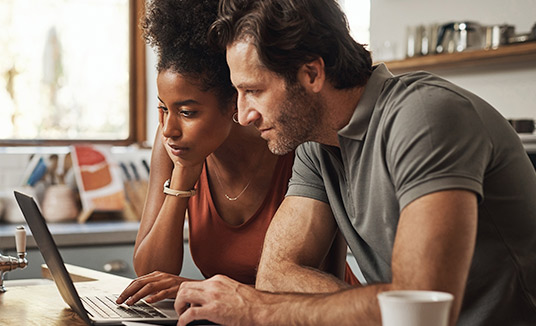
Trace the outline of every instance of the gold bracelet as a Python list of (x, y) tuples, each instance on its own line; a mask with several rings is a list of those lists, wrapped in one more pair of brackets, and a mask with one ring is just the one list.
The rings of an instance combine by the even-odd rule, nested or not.
[(169, 188), (170, 186), (170, 179), (169, 179), (165, 181), (163, 190), (164, 194), (170, 195), (178, 197), (189, 197), (193, 196), (197, 194), (197, 189), (194, 189), (186, 191), (176, 190)]

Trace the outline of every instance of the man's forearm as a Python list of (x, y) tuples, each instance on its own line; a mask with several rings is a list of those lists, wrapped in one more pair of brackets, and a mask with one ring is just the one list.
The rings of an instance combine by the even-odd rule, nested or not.
[(272, 270), (257, 274), (257, 279), (256, 288), (260, 290), (272, 292), (291, 292), (314, 293), (322, 293), (335, 292), (349, 287), (349, 285), (343, 281), (332, 275), (313, 268), (289, 264), (282, 267), (279, 272)]
[(378, 285), (350, 289), (328, 294), (269, 294), (262, 301), (266, 304), (259, 310), (254, 322), (259, 325), (341, 325), (379, 325), (381, 322), (380, 312), (376, 297), (377, 293), (391, 289), (389, 284), (376, 284)]

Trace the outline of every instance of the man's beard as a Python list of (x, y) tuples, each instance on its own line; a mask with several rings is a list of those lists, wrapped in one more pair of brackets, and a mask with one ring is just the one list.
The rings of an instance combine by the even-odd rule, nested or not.
[(280, 113), (275, 122), (274, 129), (276, 137), (268, 141), (268, 146), (271, 152), (277, 155), (283, 155), (294, 150), (301, 144), (307, 141), (315, 140), (319, 132), (323, 114), (325, 108), (319, 96), (315, 94), (307, 94), (303, 86), (297, 82), (286, 87), (286, 96), (285, 100), (281, 105)]

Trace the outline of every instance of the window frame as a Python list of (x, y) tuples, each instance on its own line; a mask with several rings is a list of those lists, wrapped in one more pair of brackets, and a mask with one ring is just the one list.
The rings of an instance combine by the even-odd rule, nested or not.
[(96, 139), (0, 139), (0, 146), (64, 146), (83, 143), (102, 144), (107, 144), (119, 146), (124, 146), (135, 144), (143, 145), (147, 140), (147, 130), (146, 123), (147, 115), (146, 63), (146, 46), (140, 29), (138, 24), (145, 11), (145, 0), (129, 0), (129, 134), (127, 138), (114, 140)]

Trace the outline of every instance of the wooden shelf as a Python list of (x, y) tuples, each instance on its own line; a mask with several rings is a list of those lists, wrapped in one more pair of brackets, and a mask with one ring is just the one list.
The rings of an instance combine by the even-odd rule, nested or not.
[(399, 73), (416, 70), (441, 70), (457, 68), (462, 68), (470, 66), (481, 66), (486, 65), (519, 62), (536, 62), (536, 42), (523, 43), (508, 45), (492, 50), (477, 50), (464, 52), (432, 55), (408, 58), (403, 60), (399, 60), (384, 62), (393, 73)]

